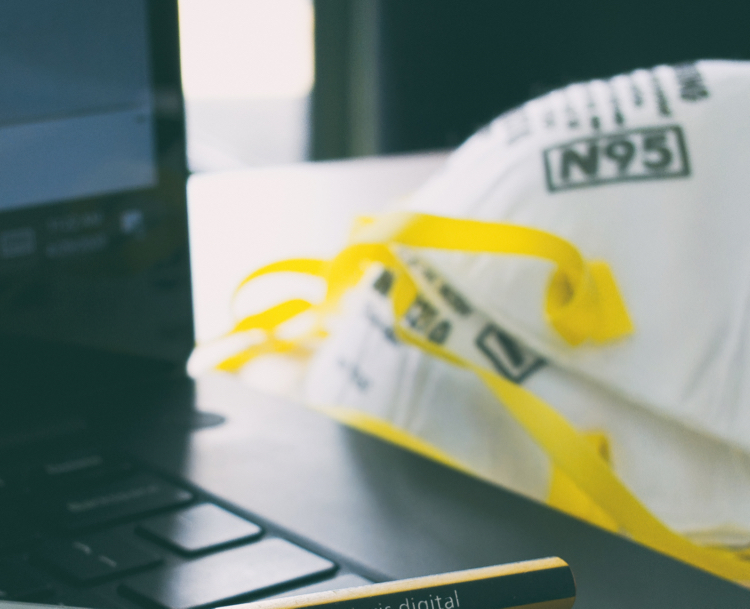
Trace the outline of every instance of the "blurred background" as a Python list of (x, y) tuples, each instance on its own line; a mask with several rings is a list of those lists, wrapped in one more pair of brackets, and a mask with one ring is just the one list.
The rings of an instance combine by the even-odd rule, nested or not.
[(186, 123), (188, 135), (188, 160), (192, 171), (228, 169), (251, 165), (274, 164), (302, 160), (308, 157), (310, 95), (314, 79), (313, 0), (179, 0), (182, 78), (186, 104)]
[(662, 63), (677, 63), (703, 58), (750, 59), (750, 3), (741, 1), (609, 0), (321, 0), (179, 0), (183, 80), (186, 99), (189, 159), (192, 171), (218, 170), (280, 163), (451, 148), (495, 116), (532, 97), (574, 81), (596, 78)]

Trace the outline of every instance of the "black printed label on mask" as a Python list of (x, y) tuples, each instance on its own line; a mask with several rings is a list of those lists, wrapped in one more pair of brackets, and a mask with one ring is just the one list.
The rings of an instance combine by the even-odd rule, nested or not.
[(498, 327), (490, 323), (481, 332), (475, 342), (480, 351), (491, 361), (496, 371), (515, 383), (520, 383), (535, 371), (545, 364), (544, 360), (518, 342)]
[(678, 125), (630, 130), (573, 140), (544, 150), (543, 155), (548, 191), (553, 192), (576, 188), (602, 185), (626, 181), (685, 177), (691, 174), (686, 144), (682, 129)]

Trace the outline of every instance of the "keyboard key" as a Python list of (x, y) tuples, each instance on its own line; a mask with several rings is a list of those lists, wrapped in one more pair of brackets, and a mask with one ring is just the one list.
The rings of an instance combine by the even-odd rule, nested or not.
[(178, 512), (152, 518), (139, 525), (138, 532), (154, 538), (183, 553), (191, 554), (217, 548), (235, 542), (251, 539), (260, 535), (263, 531), (259, 526), (235, 515), (213, 504), (202, 504), (182, 510)]
[(88, 583), (137, 569), (158, 565), (161, 561), (160, 557), (137, 545), (125, 533), (109, 531), (94, 535), (77, 537), (72, 539), (56, 539), (45, 542), (34, 556), (37, 560), (78, 583)]
[(60, 487), (84, 484), (90, 484), (123, 475), (132, 469), (131, 464), (123, 458), (102, 453), (96, 450), (87, 450), (73, 453), (51, 456), (45, 459), (40, 465), (38, 471), (38, 482), (43, 485), (51, 485), (55, 487)]
[(74, 529), (95, 525), (118, 519), (136, 516), (159, 509), (181, 505), (192, 500), (194, 496), (189, 492), (150, 474), (143, 474), (102, 485), (85, 493), (81, 493), (68, 497), (58, 506), (64, 526)]
[(270, 539), (202, 558), (182, 564), (140, 575), (126, 581), (121, 587), (121, 593), (125, 596), (167, 609), (195, 609), (221, 603), (228, 603), (237, 598), (333, 571), (336, 567), (334, 563), (281, 539)]
[(42, 601), (52, 594), (53, 590), (40, 574), (20, 558), (5, 558), (0, 561), (0, 600), (31, 601)]

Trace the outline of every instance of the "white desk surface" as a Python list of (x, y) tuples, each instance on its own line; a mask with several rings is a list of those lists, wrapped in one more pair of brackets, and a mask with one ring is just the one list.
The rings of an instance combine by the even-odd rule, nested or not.
[[(196, 339), (200, 345), (229, 331), (233, 323), (230, 304), (234, 290), (247, 274), (267, 263), (290, 257), (330, 258), (343, 246), (354, 218), (359, 215), (376, 213), (416, 189), (445, 162), (446, 152), (287, 165), (194, 175), (188, 181), (188, 197)], [(236, 305), (246, 314), (269, 306), (284, 294), (284, 287), (270, 286), (277, 289), (249, 290)], [(200, 363), (192, 371), (200, 371)]]

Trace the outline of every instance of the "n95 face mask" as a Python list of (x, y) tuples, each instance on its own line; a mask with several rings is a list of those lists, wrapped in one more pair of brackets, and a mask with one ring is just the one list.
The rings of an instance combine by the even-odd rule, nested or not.
[[(607, 438), (610, 462), (619, 476), (651, 510), (673, 528), (716, 543), (750, 544), (750, 239), (750, 63), (707, 61), (672, 67), (664, 66), (570, 86), (543, 96), (499, 117), (456, 150), (443, 171), (402, 204), (406, 211), (540, 228), (575, 244), (585, 258), (608, 262), (635, 329), (631, 334), (611, 342), (569, 345), (547, 321), (543, 305), (552, 267), (538, 258), (457, 253), (426, 249), (399, 250), (425, 295), (424, 307), (408, 314), (437, 340), (538, 395), (582, 431)], [(383, 294), (381, 270), (373, 269), (347, 303), (346, 312), (312, 362), (305, 389), (309, 403), (344, 405), (382, 418), (439, 448), (473, 472), (540, 500), (548, 500), (557, 481), (547, 456), (474, 374), (395, 339), (392, 308)], [(431, 307), (447, 326), (428, 321)]]

